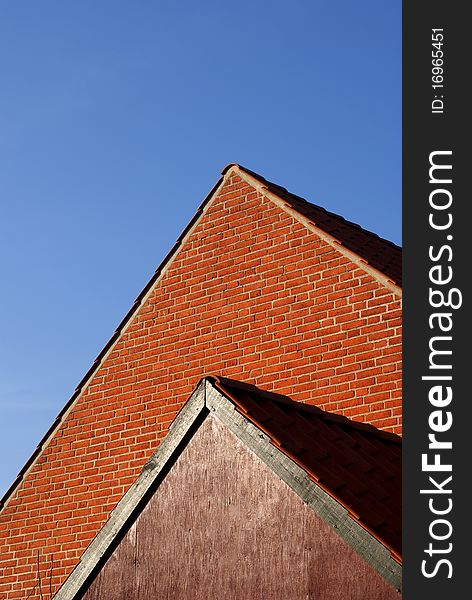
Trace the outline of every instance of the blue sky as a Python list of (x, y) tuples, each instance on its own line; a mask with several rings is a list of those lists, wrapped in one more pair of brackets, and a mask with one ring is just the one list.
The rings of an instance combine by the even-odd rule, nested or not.
[(218, 2), (113, 1), (19, 1), (0, 4), (0, 495), (8, 487), (160, 261), (216, 181), (223, 165), (235, 161), (399, 244), (401, 233), (401, 2), (364, 1)]

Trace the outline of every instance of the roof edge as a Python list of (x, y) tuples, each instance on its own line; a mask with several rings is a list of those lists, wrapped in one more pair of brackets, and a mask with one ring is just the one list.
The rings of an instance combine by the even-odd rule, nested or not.
[(76, 566), (54, 596), (54, 600), (72, 600), (79, 597), (85, 585), (100, 563), (107, 551), (113, 544), (121, 532), (136, 513), (145, 497), (169, 462), (174, 460), (187, 436), (206, 410), (206, 380), (201, 380), (194, 391), (170, 426), (169, 432), (152, 456), (144, 466), (137, 478), (110, 514), (107, 520), (85, 550)]
[[(359, 267), (372, 276), (398, 296), (402, 297), (402, 287), (379, 269), (369, 264), (367, 260), (345, 246), (338, 240), (296, 209), (288, 205), (287, 201), (279, 196), (268, 187), (277, 188), (306, 203), (311, 204), (305, 199), (290, 192), (284, 188), (267, 180), (253, 171), (236, 163), (228, 163), (221, 172), (226, 176), (234, 172), (238, 174), (241, 178), (254, 187), (270, 200), (328, 243), (339, 252), (347, 257)], [(312, 205), (336, 218), (341, 219), (353, 227), (361, 230), (368, 235), (378, 239), (401, 252), (401, 247), (369, 230), (365, 229), (350, 221), (317, 205)]]
[(36, 462), (42, 452), (48, 445), (53, 435), (72, 409), (75, 403), (86, 389), (93, 376), (128, 326), (167, 267), (178, 253), (187, 238), (215, 197), (228, 176), (224, 174), (209, 192), (172, 247), (166, 255), (134, 301), (131, 307), (117, 326), (113, 334), (99, 353), (76, 387), (72, 395), (57, 415), (53, 422), (41, 439), (33, 452), (21, 469), (12, 483), (0, 499), (0, 512), (6, 507), (10, 499), (21, 482)]
[[(381, 575), (392, 585), (398, 589), (401, 589), (401, 569), (402, 557), (379, 538), (375, 532), (354, 517), (331, 493), (309, 477), (308, 472), (303, 468), (287, 453), (273, 444), (268, 435), (252, 420), (237, 410), (237, 403), (224, 392), (215, 386), (211, 376), (207, 378), (206, 405), (209, 410), (215, 413), (223, 423), (301, 497), (324, 520), (333, 527), (344, 540), (352, 547)], [(377, 561), (378, 557), (382, 556), (381, 562), (389, 565), (387, 573)], [(326, 517), (326, 508), (334, 512), (331, 520)], [(396, 577), (400, 572), (400, 579)]]

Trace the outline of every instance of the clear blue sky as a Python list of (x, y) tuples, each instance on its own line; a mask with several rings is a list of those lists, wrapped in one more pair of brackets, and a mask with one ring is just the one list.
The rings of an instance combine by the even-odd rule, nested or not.
[(399, 243), (401, 216), (401, 1), (246, 1), (232, 3), (197, 1), (20, 0), (0, 4), (0, 493), (8, 487), (115, 328), (228, 162), (237, 162), (315, 202)]

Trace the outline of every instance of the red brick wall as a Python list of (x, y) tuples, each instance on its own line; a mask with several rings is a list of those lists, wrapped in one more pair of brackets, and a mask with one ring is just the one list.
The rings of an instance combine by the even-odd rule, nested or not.
[[(49, 584), (55, 591), (79, 560), (82, 553), (166, 433), (169, 424), (203, 375), (211, 373), (251, 382), (263, 388), (290, 395), (295, 400), (309, 402), (392, 431), (401, 430), (401, 312), (399, 298), (391, 290), (254, 189), (232, 173), (137, 314), (104, 361), (59, 428), (0, 514), (0, 599), (41, 598), (38, 586), (38, 551), (43, 598), (49, 598)], [(53, 576), (49, 579), (52, 560)]]

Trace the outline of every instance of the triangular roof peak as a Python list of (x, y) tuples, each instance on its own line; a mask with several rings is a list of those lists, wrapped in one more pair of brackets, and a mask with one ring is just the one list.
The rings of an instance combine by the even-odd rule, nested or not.
[(339, 251), (389, 289), (397, 296), (401, 296), (401, 248), (369, 231), (291, 193), (284, 188), (267, 180), (253, 171), (236, 163), (230, 163), (223, 168), (221, 177), (206, 197), (175, 243), (137, 297), (135, 301), (76, 388), (72, 396), (57, 416), (55, 420), (0, 501), (0, 510), (2, 510), (20, 483), (49, 443), (57, 429), (65, 419), (103, 361), (119, 339), (177, 255), (200, 221), (202, 216), (216, 198), (232, 174), (237, 175), (313, 232)]
[(72, 600), (80, 597), (90, 577), (101, 565), (124, 531), (128, 528), (172, 467), (179, 455), (206, 418), (215, 418), (227, 428), (283, 481), (382, 577), (392, 587), (401, 591), (401, 541), (399, 531), (401, 527), (401, 439), (392, 434), (386, 434), (371, 426), (363, 426), (350, 420), (293, 401), (289, 398), (261, 390), (255, 386), (217, 376), (208, 376), (202, 379), (171, 425), (169, 433), (142, 470), (140, 475), (112, 512), (109, 519), (88, 547), (74, 570), (55, 596), (57, 600)]

